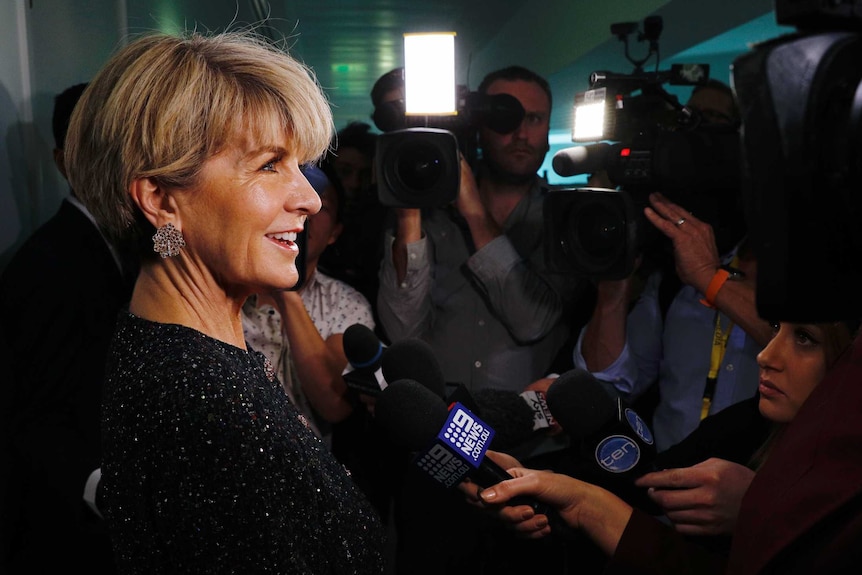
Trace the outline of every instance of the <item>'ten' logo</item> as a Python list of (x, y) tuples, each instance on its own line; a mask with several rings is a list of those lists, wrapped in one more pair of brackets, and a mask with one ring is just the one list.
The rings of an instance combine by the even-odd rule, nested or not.
[(640, 460), (640, 450), (637, 444), (631, 438), (621, 435), (613, 435), (602, 440), (597, 447), (595, 453), (596, 461), (600, 466), (608, 471), (615, 473), (624, 473), (634, 468)]

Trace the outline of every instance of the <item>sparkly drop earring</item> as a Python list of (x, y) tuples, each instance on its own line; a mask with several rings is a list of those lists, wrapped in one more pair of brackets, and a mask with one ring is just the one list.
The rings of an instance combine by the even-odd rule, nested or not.
[(174, 227), (171, 223), (168, 223), (158, 229), (155, 235), (152, 236), (154, 246), (153, 250), (163, 258), (178, 255), (181, 248), (185, 247), (185, 242), (181, 232)]

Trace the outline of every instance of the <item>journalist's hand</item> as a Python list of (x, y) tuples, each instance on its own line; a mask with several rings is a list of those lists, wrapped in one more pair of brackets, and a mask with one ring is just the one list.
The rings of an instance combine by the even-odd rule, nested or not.
[[(468, 503), (484, 508), (487, 508), (479, 497), (481, 490), (480, 486), (474, 483), (468, 479), (459, 484), (458, 488), (465, 496)], [(504, 469), (518, 467), (523, 466), (517, 459), (505, 453), (491, 450), (487, 450), (485, 456)]]
[(463, 155), (460, 159), (460, 186), (459, 193), (455, 201), (455, 205), (459, 212), (465, 219), (469, 221), (473, 218), (482, 217), (486, 217), (486, 209), (481, 199), (476, 181), (471, 168)]
[(649, 197), (651, 207), (644, 208), (644, 213), (651, 223), (673, 242), (676, 271), (681, 281), (698, 289), (701, 293), (705, 293), (717, 269), (721, 264), (712, 227), (694, 216), (680, 206), (670, 201), (659, 193), (652, 193)]
[(691, 467), (666, 470), (647, 474), (635, 481), (636, 485), (649, 488), (648, 494), (664, 511), (679, 532), (689, 535), (715, 535), (731, 533), (735, 525), (742, 499), (754, 476), (754, 471), (734, 462), (712, 458)]

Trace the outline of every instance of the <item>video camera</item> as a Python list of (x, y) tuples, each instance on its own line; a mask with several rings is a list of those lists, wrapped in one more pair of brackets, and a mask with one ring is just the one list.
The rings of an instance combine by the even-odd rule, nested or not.
[[(460, 182), (460, 166), (459, 155), (463, 155), (471, 165), (477, 154), (477, 132), (483, 126), (502, 134), (510, 133), (520, 125), (525, 113), (518, 99), (508, 94), (486, 95), (470, 91), (464, 86), (454, 86), (454, 52), (451, 75), (438, 81), (433, 76), (432, 68), (436, 62), (425, 62), (425, 66), (412, 66), (407, 47), (409, 35), (405, 35), (405, 60), (404, 79), (406, 85), (410, 78), (420, 78), (433, 87), (449, 84), (454, 95), (454, 108), (441, 112), (411, 113), (411, 102), (386, 102), (376, 108), (373, 117), (383, 133), (378, 138), (375, 161), (378, 177), (378, 198), (384, 206), (409, 208), (441, 207), (457, 199)], [(450, 106), (437, 107), (436, 101), (424, 109), (441, 110)], [(406, 100), (413, 97), (407, 84)], [(439, 61), (439, 55), (434, 54), (433, 58)], [(444, 90), (443, 97), (449, 96)]]
[[(698, 110), (684, 106), (665, 89), (665, 85), (703, 86), (710, 80), (708, 64), (678, 64), (665, 71), (645, 72), (643, 66), (654, 54), (658, 61), (658, 42), (663, 26), (659, 15), (646, 18), (642, 33), (637, 22), (612, 24), (610, 32), (624, 42), (626, 58), (636, 67), (630, 75), (597, 70), (589, 76), (590, 89), (575, 96), (573, 142), (594, 142), (558, 151), (551, 166), (561, 176), (604, 173), (615, 189), (567, 189), (552, 191), (547, 198), (545, 213), (547, 234), (546, 251), (551, 269), (599, 279), (620, 279), (631, 274), (638, 256), (660, 260), (667, 259), (667, 243), (642, 215), (649, 193), (658, 191), (715, 226), (721, 247), (729, 249), (742, 237), (738, 125), (707, 122)], [(637, 31), (639, 41), (649, 42), (649, 53), (639, 60), (630, 55), (628, 37)]]
[(733, 61), (732, 80), (743, 119), (743, 194), (755, 254), (758, 258), (757, 305), (759, 314), (768, 319), (804, 322), (821, 322), (862, 317), (862, 298), (858, 297), (862, 278), (862, 138), (862, 0), (821, 1), (815, 0), (776, 0), (776, 22), (795, 27), (797, 31), (763, 43)]

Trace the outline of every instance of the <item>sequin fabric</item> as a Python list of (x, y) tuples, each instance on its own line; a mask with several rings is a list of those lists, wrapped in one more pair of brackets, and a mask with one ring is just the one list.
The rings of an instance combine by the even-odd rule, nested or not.
[(99, 490), (99, 504), (108, 522), (119, 567), (123, 573), (268, 573), (297, 574), (379, 574), (383, 572), (383, 531), (375, 513), (342, 467), (303, 422), (276, 380), (268, 379), (262, 354), (240, 349), (183, 326), (154, 323), (123, 312), (120, 317), (109, 360), (103, 410), (103, 475)]

